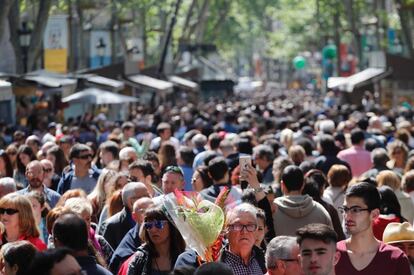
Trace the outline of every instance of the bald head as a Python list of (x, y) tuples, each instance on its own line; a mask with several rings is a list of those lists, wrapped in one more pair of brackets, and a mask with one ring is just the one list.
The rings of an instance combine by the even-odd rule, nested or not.
[(131, 212), (132, 211), (132, 207), (135, 201), (143, 197), (150, 197), (149, 194), (148, 190), (143, 182), (130, 182), (123, 187), (122, 192), (122, 199), (124, 206), (128, 208)]
[(155, 205), (152, 199), (148, 197), (143, 197), (137, 200), (136, 200), (133, 206), (132, 216), (134, 220), (135, 220), (137, 224), (142, 224), (144, 220), (144, 216), (145, 210)]

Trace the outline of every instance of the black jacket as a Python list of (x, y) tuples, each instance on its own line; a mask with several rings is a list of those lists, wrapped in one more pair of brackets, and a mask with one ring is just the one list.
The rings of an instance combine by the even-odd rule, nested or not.
[(114, 250), (116, 250), (122, 239), (127, 234), (129, 230), (135, 226), (135, 223), (132, 218), (130, 211), (123, 207), (122, 211), (109, 218), (103, 223), (99, 229), (99, 234), (103, 236), (108, 242)]
[(122, 263), (126, 260), (140, 247), (141, 243), (139, 236), (139, 226), (138, 224), (128, 231), (128, 232), (122, 240), (117, 248), (114, 252), (109, 264), (109, 269), (115, 274), (117, 274)]

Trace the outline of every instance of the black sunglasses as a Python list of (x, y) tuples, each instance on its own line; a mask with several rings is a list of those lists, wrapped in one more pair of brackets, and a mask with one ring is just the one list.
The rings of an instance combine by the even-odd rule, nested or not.
[(11, 215), (15, 214), (19, 212), (17, 209), (7, 208), (0, 208), (0, 215), (3, 214)]
[(88, 154), (86, 155), (80, 156), (77, 158), (82, 159), (88, 159), (94, 157), (90, 154)]
[(176, 166), (172, 166), (171, 164), (171, 166), (167, 166), (165, 169), (164, 173), (170, 172), (179, 173), (177, 174), (183, 175), (183, 172), (180, 167)]
[(53, 169), (51, 168), (45, 168), (42, 170), (46, 173), (48, 173), (52, 172)]

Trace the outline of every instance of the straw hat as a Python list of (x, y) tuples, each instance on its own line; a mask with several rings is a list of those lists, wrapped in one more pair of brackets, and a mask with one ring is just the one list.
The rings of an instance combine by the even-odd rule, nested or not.
[(383, 242), (389, 244), (397, 243), (402, 242), (414, 242), (414, 228), (408, 222), (400, 223), (395, 223), (393, 222), (388, 224), (384, 231), (383, 236)]

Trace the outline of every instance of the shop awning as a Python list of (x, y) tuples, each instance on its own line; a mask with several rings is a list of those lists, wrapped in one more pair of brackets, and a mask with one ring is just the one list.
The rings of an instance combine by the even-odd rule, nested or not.
[(336, 88), (340, 90), (348, 92), (352, 92), (354, 89), (369, 83), (375, 82), (380, 80), (384, 78), (389, 75), (392, 71), (387, 71), (383, 68), (368, 68), (351, 76), (342, 78), (337, 77), (328, 79), (328, 88)]
[(87, 76), (86, 80), (91, 83), (98, 85), (101, 85), (106, 86), (118, 91), (124, 89), (125, 84), (121, 81), (116, 80), (109, 78), (104, 77), (96, 75), (93, 75), (88, 77)]
[(65, 78), (46, 76), (41, 75), (37, 75), (33, 76), (32, 75), (28, 76), (25, 76), (24, 79), (27, 80), (35, 82), (43, 86), (50, 88), (59, 88), (66, 85), (74, 85), (78, 82), (77, 81), (76, 79)]
[(168, 78), (170, 82), (171, 82), (176, 85), (184, 88), (189, 90), (196, 91), (199, 89), (199, 85), (196, 83), (187, 79), (177, 76), (169, 76)]
[(11, 87), (11, 83), (7, 81), (1, 80), (0, 81), (0, 88), (6, 88)]
[(129, 76), (127, 79), (132, 82), (139, 85), (154, 89), (160, 91), (170, 92), (173, 88), (173, 84), (172, 83), (167, 81), (161, 80), (144, 75), (136, 75), (132, 76)]
[(104, 104), (120, 104), (124, 103), (137, 102), (138, 100), (137, 98), (123, 95), (96, 88), (89, 88), (84, 90), (83, 90), (66, 97), (62, 99), (62, 102), (71, 103), (76, 103), (93, 104), (97, 105)]

